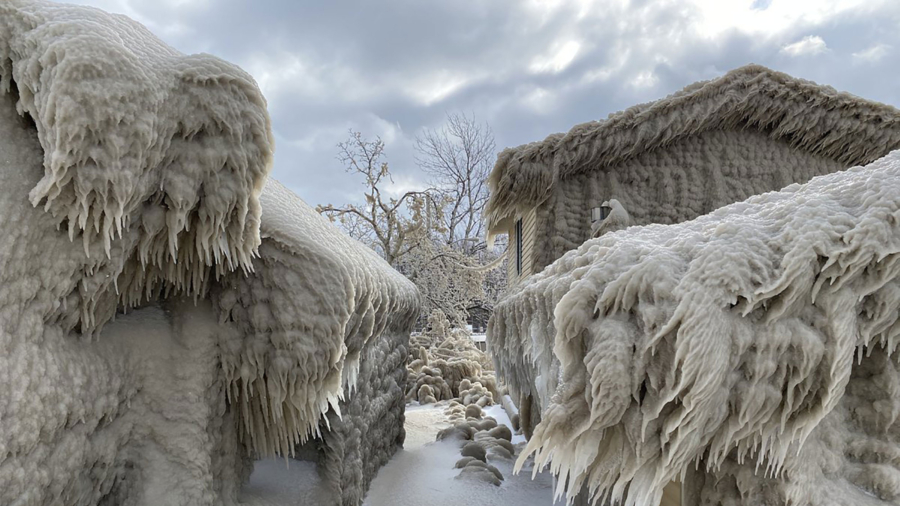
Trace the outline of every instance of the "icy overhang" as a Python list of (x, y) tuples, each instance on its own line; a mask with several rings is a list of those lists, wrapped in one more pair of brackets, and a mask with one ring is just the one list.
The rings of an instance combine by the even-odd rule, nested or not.
[[(92, 260), (78, 303), (82, 330), (89, 332), (111, 317), (109, 306), (137, 303), (163, 283), (186, 293), (197, 294), (205, 291), (211, 271), (217, 275), (239, 268), (247, 269), (259, 242), (260, 194), (272, 161), (273, 137), (265, 101), (252, 77), (235, 66), (210, 55), (182, 55), (155, 38), (145, 27), (127, 18), (94, 9), (33, 0), (11, 0), (0, 3), (0, 92), (15, 94), (18, 112), (33, 119), (44, 155), (44, 176), (30, 192), (30, 201), (52, 215)], [(97, 304), (105, 292), (118, 292), (118, 304)], [(92, 274), (101, 270), (104, 280)]]

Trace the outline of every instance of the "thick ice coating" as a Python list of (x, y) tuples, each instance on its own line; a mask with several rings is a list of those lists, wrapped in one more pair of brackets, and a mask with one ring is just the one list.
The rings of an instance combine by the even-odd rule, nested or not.
[(900, 320), (900, 151), (867, 165), (815, 178), (811, 182), (750, 198), (683, 224), (634, 227), (588, 241), (525, 282), (524, 287), (497, 306), (487, 336), (500, 373), (520, 391), (536, 394), (544, 411), (523, 457), (534, 453), (538, 463), (548, 462), (559, 478), (559, 491), (571, 499), (585, 487), (594, 500), (633, 505), (657, 504), (664, 486), (672, 479), (684, 478), (688, 504), (896, 504), (900, 499), (900, 363)]
[(263, 192), (262, 244), (250, 277), (239, 271), (227, 275), (213, 292), (222, 323), (234, 323), (234, 331), (224, 341), (223, 365), (231, 400), (240, 406), (242, 432), (251, 436), (251, 447), (261, 454), (290, 454), (295, 444), (305, 442), (308, 435), (316, 433), (320, 415), (332, 408), (340, 415), (339, 401), (357, 387), (361, 351), (388, 328), (394, 333), (406, 330), (407, 337), (418, 311), (419, 299), (415, 286), (390, 267), (372, 251), (339, 232), (313, 209), (276, 181), (270, 179)]
[(37, 1), (13, 0), (0, 3), (0, 504), (52, 505), (234, 504), (253, 457), (274, 453), (288, 455), (311, 436), (318, 436), (316, 457), (334, 504), (358, 505), (376, 471), (401, 444), (408, 338), (420, 305), (415, 287), (364, 246), (349, 239), (279, 183), (266, 179), (272, 159), (272, 134), (264, 100), (250, 75), (210, 55), (183, 56), (159, 41), (137, 23), (93, 9)]
[[(611, 114), (607, 119), (579, 124), (567, 132), (550, 135), (545, 140), (503, 150), (488, 180), (491, 195), (485, 210), (489, 234), (506, 233), (508, 219), (546, 201), (562, 181), (590, 173), (608, 173), (602, 181), (604, 193), (612, 191), (612, 197), (623, 198), (615, 192), (617, 186), (633, 187), (638, 176), (623, 168), (645, 154), (673, 152), (690, 157), (694, 149), (716, 149), (721, 142), (730, 143), (728, 131), (739, 131), (741, 137), (753, 137), (756, 144), (775, 141), (795, 152), (801, 151), (846, 167), (868, 163), (900, 147), (900, 130), (896, 129), (900, 116), (895, 108), (867, 100), (757, 65), (746, 65), (713, 80), (695, 83), (666, 98)], [(654, 204), (673, 204), (673, 194), (690, 193), (694, 188), (683, 188), (681, 183), (703, 184), (693, 178), (689, 169), (682, 173), (669, 167), (651, 164), (640, 176), (647, 191), (667, 196)], [(687, 167), (696, 168), (711, 164), (714, 176), (718, 169), (713, 162), (720, 159), (718, 152), (692, 160)], [(777, 189), (796, 180), (797, 174), (775, 172), (770, 177), (787, 179), (782, 185), (766, 188)], [(657, 214), (656, 210), (634, 208), (623, 199), (627, 211)], [(757, 182), (747, 181), (751, 186), (768, 185), (762, 176)], [(812, 167), (805, 172), (820, 174), (819, 167)], [(710, 190), (728, 192), (735, 189), (714, 188)], [(694, 145), (678, 145), (692, 140)], [(692, 208), (703, 202), (692, 202)], [(766, 174), (768, 166), (759, 171)]]
[(239, 68), (209, 55), (183, 55), (158, 40), (141, 25), (129, 19), (93, 9), (29, 0), (11, 0), (0, 5), (0, 91), (15, 95), (17, 111), (33, 120), (43, 153), (43, 177), (29, 192), (30, 201), (47, 211), (72, 239), (78, 237), (87, 256), (100, 263), (99, 257), (119, 257), (103, 264), (114, 269), (82, 294), (83, 311), (80, 322), (85, 331), (99, 325), (109, 316), (107, 308), (97, 308), (97, 300), (113, 281), (123, 303), (135, 304), (161, 281), (191, 294), (204, 291), (210, 265), (219, 273), (247, 266), (259, 242), (259, 195), (272, 162), (273, 138), (265, 101), (253, 79)]

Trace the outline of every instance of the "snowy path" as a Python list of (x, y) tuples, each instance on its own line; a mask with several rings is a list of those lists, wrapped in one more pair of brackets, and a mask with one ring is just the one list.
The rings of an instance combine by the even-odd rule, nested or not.
[(432, 405), (427, 405), (421, 406), (416, 403), (414, 404), (407, 404), (405, 412), (406, 420), (404, 426), (406, 430), (406, 437), (403, 450), (408, 451), (412, 451), (417, 449), (426, 444), (435, 442), (436, 434), (441, 430), (451, 426), (451, 424), (444, 415), (444, 407), (437, 408)]
[[(527, 472), (517, 476), (512, 474), (513, 461), (490, 460), (503, 474), (505, 479), (500, 487), (473, 481), (455, 479), (460, 470), (453, 468), (456, 461), (460, 459), (459, 446), (453, 442), (434, 442), (437, 431), (450, 425), (443, 416), (444, 407), (423, 406), (407, 406), (407, 445), (376, 475), (363, 506), (552, 506), (552, 480), (548, 473), (541, 474), (533, 482)], [(493, 416), (500, 423), (510, 423), (499, 405), (486, 409), (486, 415)], [(514, 436), (513, 444), (525, 440), (523, 436)]]
[(272, 458), (255, 462), (254, 469), (249, 482), (242, 488), (240, 499), (241, 503), (248, 506), (303, 506), (323, 504), (322, 498), (326, 493), (317, 474), (315, 463), (302, 461), (292, 460), (288, 463), (283, 459)]
[[(423, 406), (407, 406), (405, 427), (407, 431), (406, 444), (378, 474), (372, 484), (363, 506), (552, 506), (552, 480), (549, 473), (542, 473), (532, 481), (529, 472), (512, 475), (512, 461), (490, 460), (503, 474), (505, 479), (500, 487), (485, 483), (455, 479), (460, 471), (453, 466), (460, 457), (459, 446), (453, 442), (434, 442), (437, 431), (450, 426), (443, 413), (445, 407)], [(249, 483), (242, 489), (241, 500), (245, 505), (260, 506), (294, 506), (318, 504), (321, 492), (313, 463), (292, 461), (287, 469), (283, 459), (270, 459), (257, 462)], [(485, 409), (486, 416), (493, 416), (500, 424), (511, 425), (500, 405)], [(513, 436), (513, 445), (525, 440), (523, 436)]]

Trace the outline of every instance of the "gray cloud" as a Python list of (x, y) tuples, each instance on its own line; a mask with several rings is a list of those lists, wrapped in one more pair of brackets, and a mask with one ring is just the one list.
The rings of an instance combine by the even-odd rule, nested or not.
[[(388, 158), (400, 184), (414, 184), (422, 179), (415, 166), (412, 140), (422, 128), (439, 126), (447, 112), (472, 112), (492, 126), (499, 148), (537, 140), (583, 121), (598, 119), (637, 103), (658, 99), (697, 80), (713, 78), (732, 68), (754, 62), (893, 105), (900, 105), (900, 88), (896, 86), (900, 41), (900, 3), (889, 1), (860, 2), (857, 8), (834, 12), (809, 0), (746, 0), (745, 12), (733, 16), (716, 10), (724, 2), (655, 0), (450, 2), (405, 0), (322, 2), (288, 1), (80, 0), (84, 3), (133, 16), (182, 52), (210, 52), (238, 64), (254, 75), (267, 95), (278, 142), (274, 175), (311, 203), (342, 203), (359, 195), (358, 181), (344, 172), (336, 157), (336, 143), (346, 138), (348, 129), (357, 129), (371, 137), (379, 135), (386, 141)], [(803, 40), (828, 47), (823, 51), (783, 50)]]

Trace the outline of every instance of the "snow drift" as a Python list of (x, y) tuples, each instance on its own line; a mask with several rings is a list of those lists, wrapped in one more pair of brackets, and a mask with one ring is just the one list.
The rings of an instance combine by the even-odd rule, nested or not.
[(408, 337), (419, 301), (414, 287), (366, 248), (341, 234), (290, 192), (268, 178), (274, 145), (266, 103), (250, 75), (211, 55), (182, 56), (132, 20), (93, 9), (26, 0), (0, 3), (0, 386), (0, 504), (231, 504), (254, 456), (290, 453), (311, 436), (319, 435), (320, 467), (337, 503), (358, 504), (374, 472), (403, 441), (402, 425)]
[(866, 165), (745, 200), (683, 224), (634, 227), (590, 240), (526, 281), (521, 289), (498, 305), (487, 332), (499, 375), (520, 391), (536, 396), (543, 414), (521, 459), (533, 453), (538, 464), (548, 462), (559, 479), (559, 492), (571, 499), (583, 489), (597, 501), (637, 505), (658, 503), (664, 486), (672, 479), (684, 479), (687, 504), (895, 504), (900, 498), (900, 360), (896, 347), (900, 341), (900, 152)]

